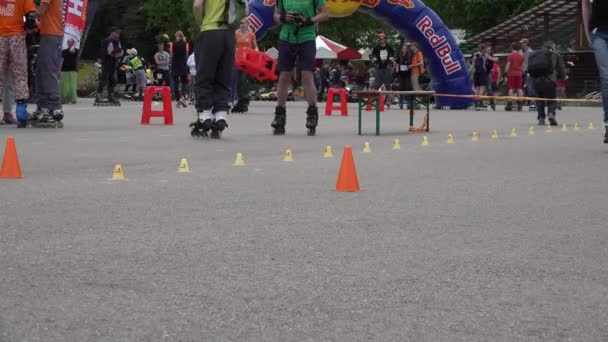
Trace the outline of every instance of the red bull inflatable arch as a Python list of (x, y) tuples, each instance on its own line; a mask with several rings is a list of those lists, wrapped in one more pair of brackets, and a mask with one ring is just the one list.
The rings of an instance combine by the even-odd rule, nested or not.
[[(468, 72), (467, 65), (454, 37), (436, 13), (419, 0), (326, 0), (331, 17), (341, 17), (350, 15), (358, 10), (369, 14), (389, 24), (410, 39), (417, 42), (424, 55), (437, 93), (442, 94), (467, 95), (473, 95), (472, 87)], [(275, 25), (273, 16), (276, 0), (249, 0), (249, 17), (250, 29), (255, 32), (258, 39), (262, 38), (267, 31)], [(470, 105), (473, 100), (461, 98), (442, 97), (438, 98), (440, 106), (459, 107)]]

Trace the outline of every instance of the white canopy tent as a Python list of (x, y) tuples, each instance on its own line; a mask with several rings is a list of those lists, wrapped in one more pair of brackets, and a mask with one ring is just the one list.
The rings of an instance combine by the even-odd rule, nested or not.
[(270, 56), (276, 59), (278, 58), (278, 54), (279, 54), (278, 50), (274, 47), (270, 47), (265, 53)]

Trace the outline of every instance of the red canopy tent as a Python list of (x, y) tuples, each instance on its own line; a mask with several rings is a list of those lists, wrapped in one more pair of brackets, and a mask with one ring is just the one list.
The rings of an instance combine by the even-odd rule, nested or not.
[(347, 47), (337, 43), (323, 36), (319, 35), (316, 38), (316, 44), (317, 52), (316, 59), (337, 59), (341, 60), (360, 59), (362, 56), (358, 51), (352, 48)]

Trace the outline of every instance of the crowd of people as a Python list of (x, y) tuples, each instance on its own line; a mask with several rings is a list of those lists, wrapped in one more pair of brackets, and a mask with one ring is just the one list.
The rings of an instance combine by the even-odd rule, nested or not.
[[(194, 102), (197, 113), (196, 129), (203, 134), (211, 130), (217, 133), (226, 128), (228, 111), (246, 112), (249, 104), (248, 75), (233, 68), (236, 49), (246, 47), (257, 50), (255, 34), (249, 31), (246, 4), (242, 2), (244, 13), (235, 26), (228, 19), (226, 1), (210, 0), (194, 0), (193, 10), (201, 32), (193, 50), (182, 32), (177, 30), (174, 40), (160, 39), (153, 62), (148, 62), (139, 56), (136, 48), (123, 50), (120, 40), (120, 29), (113, 28), (109, 36), (101, 42), (98, 63), (101, 69), (95, 103), (113, 105), (120, 103), (115, 96), (118, 72), (125, 72), (126, 92), (141, 100), (147, 85), (170, 85), (175, 102), (182, 107)], [(59, 0), (42, 0), (37, 8), (32, 0), (14, 0), (0, 4), (0, 93), (3, 97), (3, 123), (14, 124), (24, 127), (30, 122), (60, 122), (64, 115), (62, 103), (76, 103), (76, 94), (79, 51), (73, 39), (68, 39), (63, 50), (63, 2)], [(292, 83), (294, 69), (300, 71), (307, 105), (305, 126), (313, 136), (318, 122), (317, 101), (322, 100), (325, 91), (330, 87), (346, 86), (350, 82), (363, 82), (366, 88), (390, 90), (423, 90), (420, 79), (425, 73), (424, 57), (415, 42), (405, 42), (397, 51), (390, 46), (384, 33), (378, 34), (378, 43), (371, 52), (369, 65), (361, 66), (323, 63), (319, 65), (315, 58), (316, 25), (328, 19), (328, 11), (324, 0), (304, 0), (297, 4), (278, 0), (273, 19), (280, 25), (278, 67), (277, 104), (272, 125), (275, 134), (285, 134), (287, 92)], [(538, 123), (543, 126), (547, 118), (550, 125), (557, 125), (556, 114), (559, 104), (555, 99), (563, 95), (567, 78), (566, 69), (554, 42), (547, 41), (537, 51), (531, 48), (527, 39), (512, 43), (503, 73), (499, 58), (495, 56), (490, 45), (483, 43), (470, 59), (469, 70), (475, 94), (481, 96), (498, 94), (498, 87), (504, 79), (509, 97), (538, 97), (538, 101), (508, 101), (504, 109), (521, 111), (526, 104), (538, 113)], [(595, 52), (601, 79), (608, 144), (608, 0), (583, 0), (582, 5), (583, 22), (587, 38)], [(26, 101), (30, 96), (28, 61), (25, 33), (36, 30), (40, 33), (35, 73), (36, 110), (28, 114)], [(229, 104), (230, 92), (234, 88), (237, 102), (232, 108)], [(487, 108), (483, 100), (476, 100), (476, 109)], [(491, 98), (489, 106), (496, 111), (496, 102)], [(16, 104), (16, 120), (12, 113), (12, 103)]]
[[(63, 14), (63, 2), (59, 0), (42, 0), (37, 8), (32, 0), (15, 0), (13, 1), (0, 3), (0, 92), (3, 96), (3, 103), (4, 111), (3, 122), (10, 124), (18, 123), (18, 127), (25, 127), (28, 120), (42, 123), (53, 122), (60, 122), (64, 116), (59, 88), (60, 67), (58, 63), (62, 48), (64, 31)], [(36, 90), (36, 110), (29, 116), (27, 109), (27, 101), (31, 95), (28, 83), (29, 72), (28, 67), (28, 56), (26, 44), (26, 31), (32, 32), (36, 30), (40, 34), (35, 74)], [(66, 75), (66, 82), (71, 75), (70, 65), (65, 65)], [(16, 119), (11, 113), (12, 103), (16, 104)], [(74, 51), (73, 47), (67, 49), (66, 55)]]

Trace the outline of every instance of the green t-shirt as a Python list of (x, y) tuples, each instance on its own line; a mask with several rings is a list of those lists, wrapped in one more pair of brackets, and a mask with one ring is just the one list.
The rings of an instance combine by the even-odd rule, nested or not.
[[(299, 28), (293, 23), (286, 23), (282, 25), (279, 37), (280, 40), (288, 41), (293, 44), (298, 44), (317, 39), (316, 38), (316, 29), (315, 25), (304, 26)], [(316, 14), (316, 9), (326, 4), (325, 0), (279, 0), (278, 3), (279, 9), (288, 12), (293, 12), (301, 14), (307, 18), (313, 18)]]
[(208, 0), (204, 2), (203, 18), (202, 23), (200, 28), (201, 32), (203, 31), (223, 29), (229, 29), (228, 25), (221, 22), (225, 22), (225, 8), (226, 4), (225, 1), (230, 1), (228, 0), (223, 1), (219, 0)]

